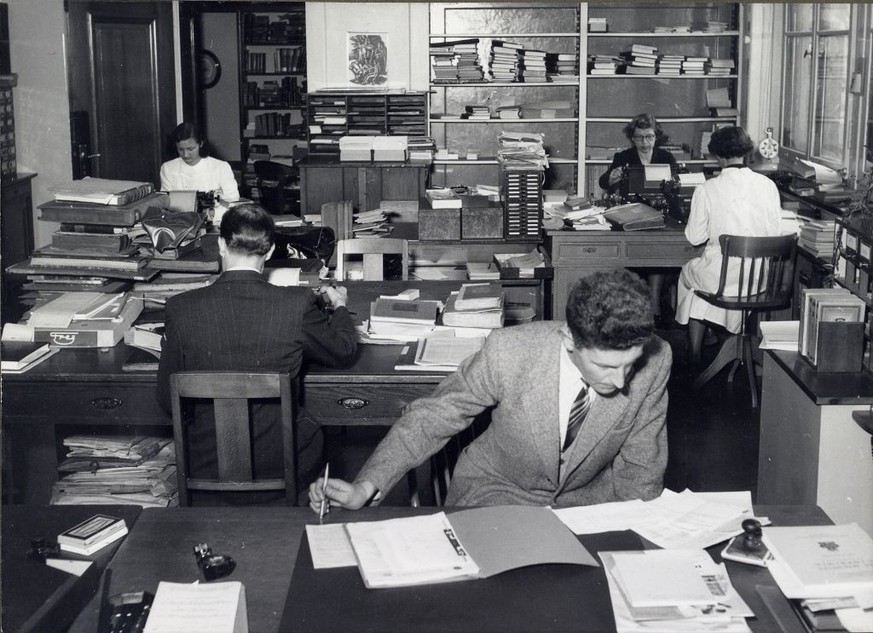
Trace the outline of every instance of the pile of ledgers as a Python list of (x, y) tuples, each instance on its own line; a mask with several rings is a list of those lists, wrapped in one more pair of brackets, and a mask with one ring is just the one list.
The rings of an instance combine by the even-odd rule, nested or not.
[(164, 507), (177, 504), (177, 486), (174, 445), (171, 438), (148, 436), (121, 436), (75, 435), (65, 438), (64, 444), (68, 449), (66, 459), (58, 466), (59, 478), (53, 487), (51, 503), (55, 505), (108, 504), (128, 504), (146, 507)]

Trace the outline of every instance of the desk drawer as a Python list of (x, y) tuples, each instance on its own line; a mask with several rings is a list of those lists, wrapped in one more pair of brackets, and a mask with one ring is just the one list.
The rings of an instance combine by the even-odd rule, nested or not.
[(171, 425), (171, 417), (162, 410), (157, 402), (154, 384), (132, 385), (115, 385), (111, 383), (10, 383), (4, 384), (3, 403), (3, 423), (66, 424), (100, 424)]
[(405, 406), (417, 398), (432, 394), (435, 384), (407, 384), (405, 385), (309, 385), (304, 387), (303, 404), (309, 414), (320, 423), (328, 425), (391, 425), (400, 417)]
[(679, 262), (679, 265), (697, 256), (704, 248), (686, 243), (679, 244), (675, 243), (653, 242), (631, 242), (626, 245), (626, 256), (630, 259), (651, 259), (658, 260), (660, 259)]
[(597, 239), (589, 241), (577, 241), (573, 243), (561, 243), (557, 244), (553, 256), (553, 266), (567, 262), (592, 261), (607, 259), (616, 259), (620, 257), (620, 244), (616, 242), (605, 242)]

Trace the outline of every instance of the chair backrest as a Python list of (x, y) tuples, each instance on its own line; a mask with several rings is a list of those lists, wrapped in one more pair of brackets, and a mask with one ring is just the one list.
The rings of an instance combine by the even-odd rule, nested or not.
[(260, 203), (270, 214), (279, 215), (287, 214), (287, 202), (289, 197), (286, 192), (286, 187), (297, 178), (297, 168), (281, 163), (261, 160), (254, 162), (254, 168), (258, 181), (258, 189), (260, 196)]
[(408, 279), (409, 258), (408, 243), (406, 239), (386, 238), (355, 238), (353, 239), (338, 240), (336, 250), (337, 259), (336, 268), (336, 280), (341, 281), (345, 280), (348, 268), (346, 257), (350, 255), (363, 255), (363, 280), (370, 281), (377, 281), (384, 280), (384, 255), (400, 255), (402, 270), (401, 277), (403, 281)]
[(722, 259), (718, 291), (706, 299), (717, 306), (729, 309), (746, 309), (771, 310), (789, 305), (793, 292), (797, 236), (793, 235), (766, 237), (739, 236), (726, 234), (719, 237)]
[[(294, 434), (294, 403), (292, 382), (288, 373), (249, 373), (216, 371), (173, 373), (170, 383), (179, 498), (180, 506), (190, 505), (190, 490), (232, 491), (253, 491), (284, 490), (287, 505), (296, 505), (297, 498), (296, 456)], [(253, 479), (252, 443), (249, 400), (278, 399), (280, 403), (284, 468), (284, 479)], [(213, 399), (218, 474), (216, 480), (189, 477), (186, 423), (183, 419), (182, 398)]]

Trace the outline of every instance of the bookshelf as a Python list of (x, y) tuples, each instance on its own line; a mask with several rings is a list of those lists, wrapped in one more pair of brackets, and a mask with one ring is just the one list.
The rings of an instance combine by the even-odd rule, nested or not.
[(247, 195), (257, 198), (256, 177), (253, 170), (253, 161), (283, 157), (282, 162), (290, 161), (295, 149), (305, 145), (304, 121), (303, 116), (306, 79), (305, 3), (276, 3), (253, 10), (242, 10), (238, 16), (240, 63), (240, 101), (241, 155), (243, 162), (243, 183)]
[(313, 156), (339, 157), (339, 138), (348, 135), (378, 135), (423, 136), (427, 133), (427, 93), (418, 91), (395, 90), (389, 91), (326, 90), (311, 93), (306, 96), (306, 113), (309, 154)]
[[(706, 155), (706, 137), (720, 125), (736, 125), (740, 120), (739, 97), (742, 93), (742, 46), (743, 30), (742, 7), (739, 3), (657, 4), (621, 4), (597, 2), (582, 5), (582, 22), (587, 32), (582, 41), (581, 57), (586, 61), (595, 57), (623, 57), (635, 44), (656, 49), (655, 74), (593, 74), (591, 69), (582, 75), (582, 93), (586, 95), (580, 115), (580, 154), (585, 176), (582, 193), (600, 198), (601, 192), (597, 181), (615, 154), (631, 145), (621, 130), (633, 115), (646, 111), (655, 114), (669, 138), (669, 144), (676, 146), (677, 161), (695, 172), (716, 163)], [(714, 72), (712, 63), (704, 62), (700, 71), (687, 73), (681, 65), (677, 74), (663, 74), (660, 67), (666, 55), (673, 58), (721, 60), (722, 70)], [(719, 90), (727, 93), (728, 104), (717, 113), (707, 105), (707, 91)]]
[(873, 218), (859, 214), (847, 217), (837, 217), (835, 228), (836, 233), (834, 279), (835, 284), (845, 288), (864, 301), (867, 307), (864, 336), (864, 367), (873, 371), (873, 306), (873, 267), (871, 267), (871, 251), (873, 251)]
[[(580, 179), (579, 113), (580, 99), (579, 60), (582, 48), (580, 30), (581, 4), (506, 3), (431, 3), (429, 32), (431, 65), (429, 134), (452, 158), (435, 157), (432, 178), (433, 186), (500, 184), (501, 178), (497, 158), (497, 139), (500, 131), (543, 133), (550, 165), (545, 174), (544, 188), (576, 190)], [(526, 75), (529, 57), (528, 51), (539, 51), (551, 54), (546, 67), (553, 68), (552, 56), (560, 55), (569, 69), (558, 81), (551, 72)], [(446, 77), (440, 66), (446, 44), (464, 42), (457, 54), (465, 70), (456, 77)], [(515, 55), (518, 62), (515, 72), (506, 70), (511, 62), (502, 63), (495, 51), (500, 46), (525, 50)], [(468, 106), (487, 106), (486, 116), (468, 116)], [(502, 111), (517, 106), (521, 118), (502, 118)], [(474, 47), (476, 60), (481, 69), (471, 68), (473, 57), (463, 51)], [(507, 51), (501, 51), (505, 60)]]

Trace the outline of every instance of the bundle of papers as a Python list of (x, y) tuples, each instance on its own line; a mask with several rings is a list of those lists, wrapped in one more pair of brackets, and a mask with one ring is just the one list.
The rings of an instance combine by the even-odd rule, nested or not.
[(873, 539), (856, 523), (840, 525), (788, 527), (770, 527), (763, 531), (763, 541), (772, 555), (767, 566), (780, 589), (787, 598), (804, 601), (800, 606), (810, 612), (832, 611), (844, 628), (850, 631), (873, 631)]
[(419, 339), (416, 346), (412, 364), (402, 362), (408, 352), (405, 348), (395, 369), (402, 370), (441, 371), (450, 372), (455, 371), (464, 360), (479, 350), (484, 345), (485, 335), (462, 337), (433, 336)]
[[(636, 500), (554, 510), (559, 517), (575, 534), (587, 534), (611, 531), (632, 530), (663, 549), (704, 548), (714, 545), (742, 532), (742, 520), (753, 517), (750, 491), (697, 493), (688, 490), (678, 493), (665, 489), (660, 497), (648, 502)], [(766, 519), (758, 518), (762, 524), (768, 523)]]
[(760, 345), (760, 349), (768, 349), (790, 351), (798, 351), (799, 341), (799, 321), (763, 321), (759, 323), (762, 339)]
[(390, 234), (392, 227), (387, 224), (387, 215), (381, 208), (373, 210), (359, 213), (353, 215), (354, 220), (352, 230), (355, 237), (381, 237)]
[(617, 629), (619, 633), (640, 631), (673, 633), (683, 631), (697, 632), (711, 630), (740, 633), (750, 631), (744, 619), (755, 615), (732, 586), (724, 564), (716, 564), (705, 551), (679, 549), (674, 550), (653, 550), (600, 553), (607, 579)]

